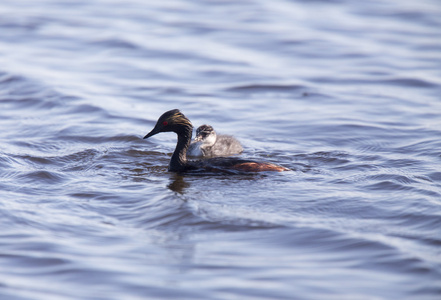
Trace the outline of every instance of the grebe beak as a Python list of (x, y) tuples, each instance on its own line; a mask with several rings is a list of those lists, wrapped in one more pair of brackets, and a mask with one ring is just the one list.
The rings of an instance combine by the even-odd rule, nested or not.
[(147, 134), (143, 139), (146, 139), (152, 136), (157, 134), (157, 133), (161, 132), (160, 129), (159, 130), (156, 126), (152, 131)]

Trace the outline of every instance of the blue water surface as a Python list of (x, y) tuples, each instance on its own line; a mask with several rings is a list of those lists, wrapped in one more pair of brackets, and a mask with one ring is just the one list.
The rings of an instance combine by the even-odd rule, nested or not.
[[(77, 299), (395, 299), (441, 299), (441, 6), (438, 0), (406, 1), (328, 1), (248, 0), (244, 1), (38, 0), (3, 0), (0, 4), (0, 244), (0, 299), (66, 300)], [(280, 164), (292, 171), (251, 174), (175, 174), (166, 171), (177, 135), (169, 133), (142, 140), (164, 111), (179, 108), (195, 125), (210, 124), (220, 133), (235, 135), (245, 147), (242, 157)]]

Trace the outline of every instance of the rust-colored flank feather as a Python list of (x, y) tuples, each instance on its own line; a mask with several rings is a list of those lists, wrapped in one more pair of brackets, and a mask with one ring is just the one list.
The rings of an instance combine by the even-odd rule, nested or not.
[(280, 172), (285, 171), (289, 171), (289, 169), (282, 166), (277, 165), (269, 163), (261, 162), (247, 162), (243, 163), (239, 163), (232, 166), (233, 169), (246, 172), (255, 172), (272, 171), (276, 171)]

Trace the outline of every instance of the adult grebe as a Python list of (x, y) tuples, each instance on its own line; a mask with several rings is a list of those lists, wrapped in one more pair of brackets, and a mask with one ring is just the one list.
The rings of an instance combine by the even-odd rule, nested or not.
[(262, 162), (258, 162), (231, 157), (221, 157), (202, 160), (192, 161), (187, 161), (187, 151), (191, 141), (193, 127), (191, 123), (177, 108), (166, 112), (159, 118), (153, 130), (146, 135), (144, 139), (148, 138), (160, 132), (175, 132), (178, 137), (176, 148), (171, 158), (168, 170), (172, 172), (183, 172), (195, 170), (220, 171), (231, 169), (241, 171), (251, 172), (270, 171), (288, 171), (289, 169), (274, 164)]
[(212, 126), (203, 124), (196, 131), (196, 137), (191, 143), (187, 151), (187, 155), (194, 156), (204, 156), (208, 157), (219, 156), (225, 156), (237, 154), (243, 152), (243, 148), (238, 140), (231, 136), (227, 135), (217, 135)]

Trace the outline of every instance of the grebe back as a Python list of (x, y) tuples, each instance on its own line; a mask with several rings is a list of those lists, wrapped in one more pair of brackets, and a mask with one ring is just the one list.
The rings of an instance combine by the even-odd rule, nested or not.
[(215, 131), (212, 126), (204, 124), (197, 128), (196, 133), (196, 137), (191, 143), (187, 152), (188, 155), (193, 156), (202, 156), (207, 157), (222, 156), (226, 156), (243, 153), (243, 148), (238, 140), (232, 136), (228, 135), (218, 135)]

